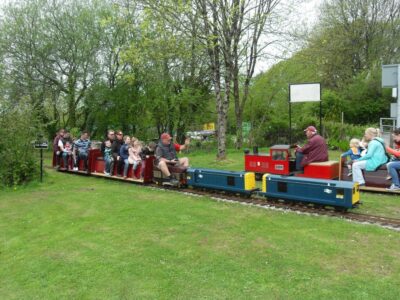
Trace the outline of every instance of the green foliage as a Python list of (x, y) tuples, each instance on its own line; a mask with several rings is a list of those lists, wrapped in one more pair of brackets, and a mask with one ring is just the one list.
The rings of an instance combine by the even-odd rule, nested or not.
[(13, 186), (29, 182), (37, 176), (38, 172), (38, 164), (37, 151), (33, 149), (32, 141), (38, 138), (39, 128), (37, 120), (37, 112), (33, 111), (31, 105), (21, 103), (17, 106), (12, 106), (8, 107), (2, 106), (2, 110), (0, 113), (0, 155), (1, 159), (0, 170), (0, 187)]
[(349, 149), (349, 141), (353, 138), (357, 138), (361, 140), (364, 135), (365, 129), (373, 126), (360, 126), (349, 124), (342, 124), (338, 122), (329, 121), (323, 123), (324, 129), (324, 135), (330, 149), (336, 149), (344, 151)]

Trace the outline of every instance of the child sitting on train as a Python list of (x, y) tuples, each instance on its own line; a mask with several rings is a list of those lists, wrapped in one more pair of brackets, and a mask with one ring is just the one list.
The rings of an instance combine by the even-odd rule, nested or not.
[(132, 176), (135, 179), (140, 179), (135, 176), (135, 172), (138, 167), (140, 164), (142, 159), (141, 158), (140, 154), (142, 151), (142, 149), (141, 142), (133, 137), (132, 136), (131, 142), (131, 146), (129, 149), (129, 153), (128, 162), (133, 165)]
[(112, 144), (110, 140), (106, 140), (104, 143), (105, 147), (104, 148), (104, 154), (103, 158), (105, 162), (105, 167), (104, 174), (108, 176), (111, 176), (113, 172), (114, 166), (114, 159), (112, 153)]
[(128, 170), (129, 166), (129, 160), (128, 162), (129, 155), (129, 151), (131, 140), (132, 139), (128, 136), (124, 136), (123, 141), (124, 139), (124, 144), (121, 146), (119, 155), (124, 163), (124, 169), (123, 174), (125, 180), (127, 177)]
[(360, 144), (360, 140), (358, 139), (353, 138), (352, 140), (351, 138), (349, 145), (350, 149), (341, 155), (341, 157), (345, 158), (350, 157), (350, 160), (347, 160), (348, 173), (347, 176), (352, 176), (352, 165), (353, 161), (358, 159), (361, 158), (361, 153), (363, 149), (361, 148)]
[[(71, 136), (69, 132), (67, 132), (63, 135), (65, 136), (59, 141), (59, 148), (62, 149), (62, 156), (65, 170), (66, 169), (70, 169), (69, 164), (70, 158), (72, 157), (73, 143)], [(61, 141), (61, 146), (60, 144)]]

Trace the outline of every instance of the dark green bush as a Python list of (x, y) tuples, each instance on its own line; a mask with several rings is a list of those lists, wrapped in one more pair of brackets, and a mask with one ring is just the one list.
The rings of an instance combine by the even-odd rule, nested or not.
[(16, 106), (6, 107), (2, 106), (0, 112), (0, 155), (1, 159), (0, 168), (0, 187), (14, 186), (26, 183), (37, 177), (38, 173), (38, 167), (37, 150), (33, 150), (32, 141), (36, 139), (38, 134), (38, 125), (35, 114), (29, 105), (25, 104), (19, 104)]

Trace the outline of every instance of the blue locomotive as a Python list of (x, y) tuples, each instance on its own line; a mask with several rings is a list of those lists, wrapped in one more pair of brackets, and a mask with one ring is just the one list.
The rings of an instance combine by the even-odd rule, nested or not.
[(213, 190), (218, 190), (245, 195), (250, 195), (254, 192), (257, 191), (255, 177), (255, 173), (249, 172), (238, 172), (218, 170), (195, 168), (189, 168), (187, 171), (187, 182), (188, 186), (196, 187), (205, 188)]
[(187, 170), (187, 184), (192, 187), (223, 191), (245, 195), (257, 194), (267, 198), (282, 199), (297, 202), (303, 202), (329, 206), (346, 209), (352, 208), (358, 204), (360, 200), (360, 195), (358, 183), (348, 182), (333, 180), (327, 180), (304, 178), (292, 176), (285, 176), (264, 174), (263, 178), (261, 191), (256, 188), (255, 177), (255, 173), (251, 172), (236, 172), (195, 168), (191, 168)]
[(353, 208), (360, 200), (359, 184), (356, 182), (349, 182), (333, 180), (327, 180), (304, 178), (292, 176), (285, 176), (264, 174), (262, 182), (262, 191), (258, 194), (270, 198), (274, 198), (325, 205), (336, 207), (346, 208), (344, 209)]

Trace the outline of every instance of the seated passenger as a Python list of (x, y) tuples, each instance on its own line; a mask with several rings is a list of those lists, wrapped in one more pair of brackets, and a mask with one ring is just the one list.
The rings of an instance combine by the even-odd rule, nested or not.
[(63, 159), (63, 163), (64, 169), (70, 169), (69, 165), (69, 161), (72, 156), (72, 152), (73, 144), (72, 139), (70, 135), (70, 133), (66, 132), (63, 138), (59, 140), (58, 146), (61, 152), (61, 155)]
[[(122, 176), (122, 170), (124, 162), (120, 157), (120, 151), (121, 147), (124, 143), (123, 139), (123, 135), (122, 131), (117, 131), (116, 135), (116, 139), (113, 141), (112, 146), (112, 155), (114, 160), (114, 164), (117, 164), (117, 176)], [(112, 176), (113, 173), (113, 170), (110, 170)]]
[(57, 134), (53, 141), (53, 154), (55, 157), (55, 167), (59, 167), (60, 163), (61, 151), (59, 148), (59, 140), (62, 139), (65, 133), (65, 131), (64, 129), (60, 129), (57, 133)]
[(106, 137), (102, 143), (100, 149), (103, 156), (104, 158), (104, 153), (106, 146), (107, 145), (105, 145), (107, 141), (110, 141), (112, 145), (113, 141), (114, 143), (115, 138), (115, 134), (114, 130), (109, 130), (107, 131), (107, 135)]
[(133, 165), (132, 176), (135, 179), (140, 179), (135, 176), (135, 172), (138, 167), (141, 163), (142, 160), (140, 154), (142, 151), (142, 147), (140, 141), (136, 139), (132, 143), (132, 139), (131, 142), (131, 146), (129, 149), (129, 154), (128, 161), (130, 162), (128, 163)]
[(105, 163), (105, 167), (104, 174), (108, 176), (111, 176), (113, 171), (114, 163), (114, 159), (112, 155), (112, 144), (110, 140), (106, 140), (104, 143), (104, 145), (103, 158)]
[(76, 159), (74, 169), (76, 172), (78, 169), (81, 158), (84, 162), (84, 171), (88, 171), (88, 157), (89, 151), (91, 144), (91, 142), (89, 138), (89, 133), (86, 131), (82, 131), (80, 139), (79, 138), (74, 144), (74, 150), (76, 154)]
[(384, 142), (379, 136), (379, 129), (373, 128), (366, 128), (364, 137), (366, 142), (368, 142), (368, 149), (366, 154), (360, 158), (354, 161), (353, 166), (353, 181), (358, 182), (361, 186), (365, 186), (365, 180), (362, 173), (363, 169), (367, 171), (374, 171), (382, 165), (386, 163), (388, 159), (387, 159), (385, 147)]
[(395, 146), (395, 149), (392, 148), (387, 146), (386, 151), (393, 156), (392, 160), (387, 164), (387, 169), (389, 174), (392, 181), (392, 182), (391, 186), (386, 189), (391, 191), (400, 190), (400, 181), (399, 177), (400, 163), (400, 128), (396, 128), (393, 133), (393, 138)]
[(189, 166), (189, 161), (186, 157), (178, 159), (177, 156), (174, 144), (171, 141), (171, 137), (168, 133), (164, 133), (161, 135), (161, 139), (157, 146), (155, 155), (156, 157), (156, 164), (165, 176), (169, 178), (171, 184), (176, 185), (179, 183), (171, 174), (168, 169), (168, 164), (179, 165), (186, 168)]
[(348, 172), (347, 176), (351, 176), (352, 174), (352, 165), (353, 161), (359, 159), (361, 156), (362, 149), (360, 145), (360, 140), (358, 139), (353, 138), (352, 140), (351, 138), (349, 145), (350, 149), (346, 152), (341, 155), (341, 157), (345, 158), (350, 157), (350, 160), (347, 160)]
[(150, 142), (147, 146), (142, 147), (141, 157), (142, 159), (143, 160), (151, 155), (153, 155), (155, 154), (155, 150), (157, 146), (158, 145), (154, 142)]
[(130, 144), (131, 140), (129, 136), (124, 136), (123, 141), (124, 139), (124, 144), (121, 146), (119, 156), (120, 156), (120, 160), (123, 161), (124, 165), (123, 175), (125, 180), (127, 178), (127, 174), (129, 166), (129, 162), (128, 160), (129, 156), (129, 152)]
[(313, 162), (321, 162), (328, 161), (328, 148), (326, 143), (323, 137), (317, 134), (317, 129), (313, 126), (308, 126), (304, 131), (307, 137), (308, 141), (303, 147), (297, 146), (296, 151), (296, 170), (303, 171), (305, 165), (307, 165)]
[(146, 159), (150, 157), (150, 155), (154, 155), (157, 144), (154, 142), (150, 142), (147, 146), (143, 147), (142, 146), (142, 150), (140, 154), (142, 161), (141, 178), (143, 178), (145, 173), (146, 163)]

